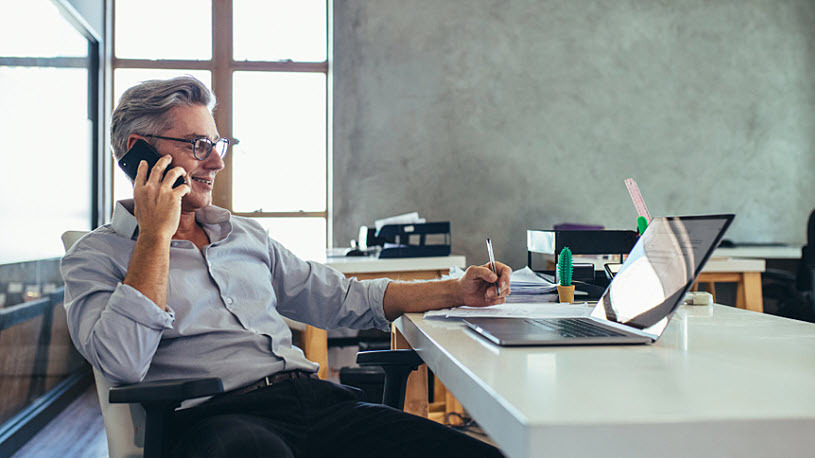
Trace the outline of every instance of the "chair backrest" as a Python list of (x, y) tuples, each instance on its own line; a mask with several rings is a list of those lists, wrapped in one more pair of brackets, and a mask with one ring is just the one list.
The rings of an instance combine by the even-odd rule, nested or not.
[[(108, 445), (109, 454), (111, 458), (139, 457), (143, 456), (145, 412), (141, 404), (110, 404), (108, 400), (109, 391), (112, 385), (95, 367), (93, 371), (97, 393), (103, 417)], [(89, 231), (67, 231), (61, 235), (66, 252), (79, 240)]]
[(63, 233), (61, 237), (64, 247), (66, 252), (82, 237), (89, 233), (89, 231), (81, 231), (71, 230)]
[(146, 420), (144, 408), (139, 404), (110, 404), (108, 400), (108, 394), (112, 385), (95, 367), (93, 370), (96, 387), (105, 427), (110, 458), (143, 457), (144, 435)]
[(813, 252), (813, 248), (815, 245), (815, 210), (813, 210), (810, 215), (808, 222), (807, 229), (807, 244), (805, 248), (808, 250), (808, 256), (804, 254), (804, 261), (808, 267), (812, 268), (815, 267), (815, 260), (812, 254)]

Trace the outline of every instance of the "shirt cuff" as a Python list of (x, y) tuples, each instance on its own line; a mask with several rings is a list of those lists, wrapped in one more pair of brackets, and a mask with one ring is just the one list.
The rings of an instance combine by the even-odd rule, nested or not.
[(168, 306), (166, 311), (162, 310), (150, 299), (131, 286), (119, 283), (112, 295), (108, 304), (108, 308), (112, 311), (147, 327), (158, 330), (163, 329), (172, 329), (175, 317), (174, 311)]
[(372, 310), (374, 313), (374, 323), (377, 328), (381, 330), (390, 330), (390, 321), (386, 318), (384, 310), (384, 297), (388, 284), (394, 280), (386, 278), (379, 279), (368, 280), (369, 284), (368, 293), (368, 300)]

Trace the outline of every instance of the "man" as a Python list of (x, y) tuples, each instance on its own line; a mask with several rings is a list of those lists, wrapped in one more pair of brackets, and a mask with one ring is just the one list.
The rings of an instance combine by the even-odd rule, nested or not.
[[(119, 159), (140, 139), (150, 142), (163, 156), (149, 174), (145, 163), (140, 164), (134, 183), (134, 199), (118, 202), (111, 222), (78, 241), (62, 260), (69, 328), (73, 341), (85, 358), (115, 384), (188, 377), (221, 377), (227, 394), (183, 405), (168, 430), (170, 452), (178, 456), (419, 456), (501, 456), (496, 449), (442, 425), (383, 406), (360, 402), (355, 389), (316, 379), (317, 366), (292, 345), (291, 334), (281, 315), (319, 327), (383, 328), (403, 313), (460, 305), (485, 306), (503, 303), (509, 291), (510, 268), (498, 262), (498, 276), (485, 266), (469, 268), (459, 280), (425, 282), (357, 281), (323, 265), (301, 260), (268, 236), (256, 222), (211, 205), (211, 191), (230, 142), (219, 137), (211, 112), (215, 97), (194, 77), (147, 81), (126, 91), (112, 116), (111, 130), (114, 155)], [(187, 184), (172, 188), (179, 176), (186, 177)], [(500, 295), (490, 286), (497, 281)]]

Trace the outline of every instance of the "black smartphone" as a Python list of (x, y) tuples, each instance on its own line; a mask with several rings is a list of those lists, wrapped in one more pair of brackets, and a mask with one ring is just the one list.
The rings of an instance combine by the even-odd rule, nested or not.
[[(143, 160), (147, 162), (148, 166), (148, 176), (153, 167), (161, 157), (153, 147), (143, 139), (139, 139), (133, 146), (118, 162), (119, 165), (122, 169), (131, 179), (135, 181), (139, 164)], [(174, 188), (186, 183), (185, 177), (180, 176), (173, 185)], [(172, 167), (171, 163), (165, 171), (164, 176)]]

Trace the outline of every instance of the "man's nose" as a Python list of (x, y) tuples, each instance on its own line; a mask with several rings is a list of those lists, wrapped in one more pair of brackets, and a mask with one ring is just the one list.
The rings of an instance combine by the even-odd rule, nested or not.
[(203, 161), (206, 169), (213, 170), (220, 170), (224, 168), (225, 164), (223, 158), (213, 150), (209, 156)]

